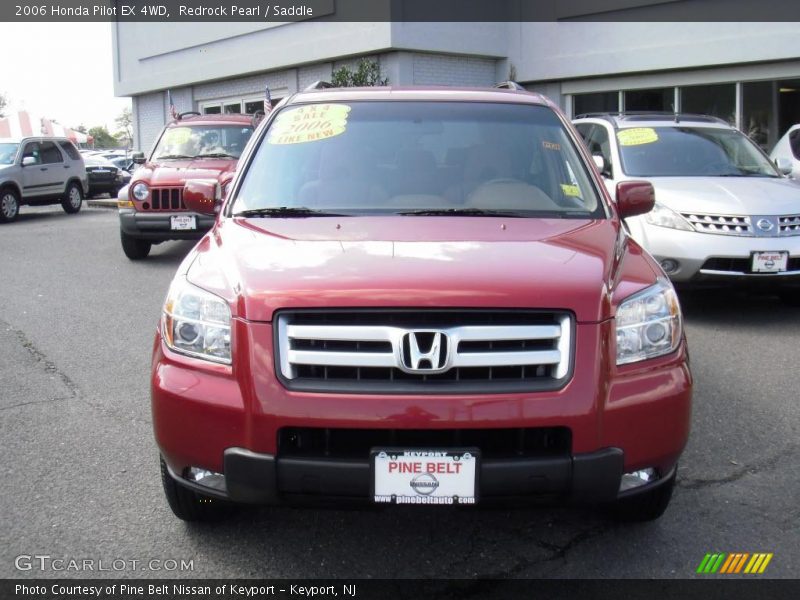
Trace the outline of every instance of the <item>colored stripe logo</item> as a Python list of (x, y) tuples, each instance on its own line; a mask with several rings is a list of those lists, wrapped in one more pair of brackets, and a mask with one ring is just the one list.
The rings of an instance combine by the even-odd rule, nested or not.
[(761, 574), (765, 571), (773, 556), (773, 553), (707, 553), (696, 570), (697, 574)]

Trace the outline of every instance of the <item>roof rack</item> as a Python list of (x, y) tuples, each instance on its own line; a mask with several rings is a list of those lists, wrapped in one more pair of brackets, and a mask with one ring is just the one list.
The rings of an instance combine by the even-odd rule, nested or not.
[(304, 91), (308, 91), (324, 89), (332, 88), (334, 87), (332, 83), (325, 81), (319, 80), (304, 88)]
[(493, 88), (502, 89), (506, 89), (518, 91), (528, 91), (522, 86), (516, 82), (510, 80), (495, 84)]
[(187, 111), (178, 114), (176, 120), (182, 120), (184, 117), (189, 116), (201, 116), (201, 113), (196, 111)]
[(633, 111), (615, 112), (599, 112), (585, 113), (575, 116), (575, 119), (588, 118), (603, 118), (610, 119), (617, 116), (620, 120), (633, 121), (648, 121), (669, 120), (678, 123), (683, 120), (698, 121), (708, 123), (717, 123), (729, 125), (729, 123), (723, 119), (714, 116), (691, 113), (679, 113), (667, 111)]

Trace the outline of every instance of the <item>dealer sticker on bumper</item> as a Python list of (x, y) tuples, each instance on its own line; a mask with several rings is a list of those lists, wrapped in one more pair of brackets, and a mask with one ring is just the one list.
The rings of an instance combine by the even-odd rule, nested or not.
[(171, 218), (171, 230), (197, 230), (196, 221), (196, 215), (173, 215)]
[(477, 499), (476, 494), (476, 484), (478, 457), (477, 450), (415, 450), (377, 449), (372, 452), (374, 501), (378, 503), (451, 505), (456, 504), (475, 504)]
[(789, 252), (773, 252), (752, 252), (752, 272), (757, 273), (766, 273), (783, 272), (787, 270)]

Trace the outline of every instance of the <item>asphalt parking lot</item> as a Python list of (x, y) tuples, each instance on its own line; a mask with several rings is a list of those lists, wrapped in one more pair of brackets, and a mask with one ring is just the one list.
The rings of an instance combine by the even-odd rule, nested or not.
[[(173, 517), (162, 495), (151, 425), (148, 385), (151, 342), (167, 284), (191, 243), (169, 243), (155, 246), (149, 260), (134, 264), (125, 258), (119, 245), (116, 211), (90, 207), (71, 217), (57, 207), (23, 208), (18, 222), (0, 227), (0, 442), (4, 453), (0, 577), (177, 576), (226, 577), (691, 577), (706, 552), (771, 552), (775, 555), (763, 577), (796, 577), (800, 566), (800, 405), (797, 385), (800, 360), (800, 309), (783, 306), (776, 298), (730, 293), (695, 293), (682, 295), (696, 387), (692, 435), (680, 467), (678, 488), (668, 512), (655, 524), (617, 525), (586, 509), (544, 508), (466, 510), (411, 507), (371, 511), (282, 508), (245, 511), (222, 523), (189, 526)], [(20, 555), (43, 555), (70, 560), (193, 560), (192, 572), (131, 569), (101, 572), (17, 570), (14, 559)]]

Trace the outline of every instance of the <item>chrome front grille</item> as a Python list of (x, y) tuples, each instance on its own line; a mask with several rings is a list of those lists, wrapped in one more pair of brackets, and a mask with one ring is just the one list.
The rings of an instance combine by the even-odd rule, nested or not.
[(285, 385), (291, 389), (322, 391), (393, 393), (426, 392), (450, 393), (470, 391), (480, 393), (557, 388), (565, 383), (571, 371), (573, 320), (567, 313), (523, 311), (353, 311), (283, 312), (276, 319), (277, 369)]
[(752, 235), (752, 226), (749, 216), (721, 215), (715, 215), (692, 213), (682, 213), (682, 216), (698, 231), (706, 233), (711, 233), (733, 235)]
[(164, 211), (171, 210), (187, 210), (183, 201), (183, 187), (165, 187), (161, 188), (155, 187), (150, 190), (150, 198), (149, 202), (142, 203), (145, 210)]
[(720, 215), (693, 213), (680, 213), (689, 222), (696, 231), (706, 233), (752, 237), (800, 236), (800, 215), (762, 216)]
[(800, 215), (779, 216), (779, 229), (780, 235), (800, 235)]

